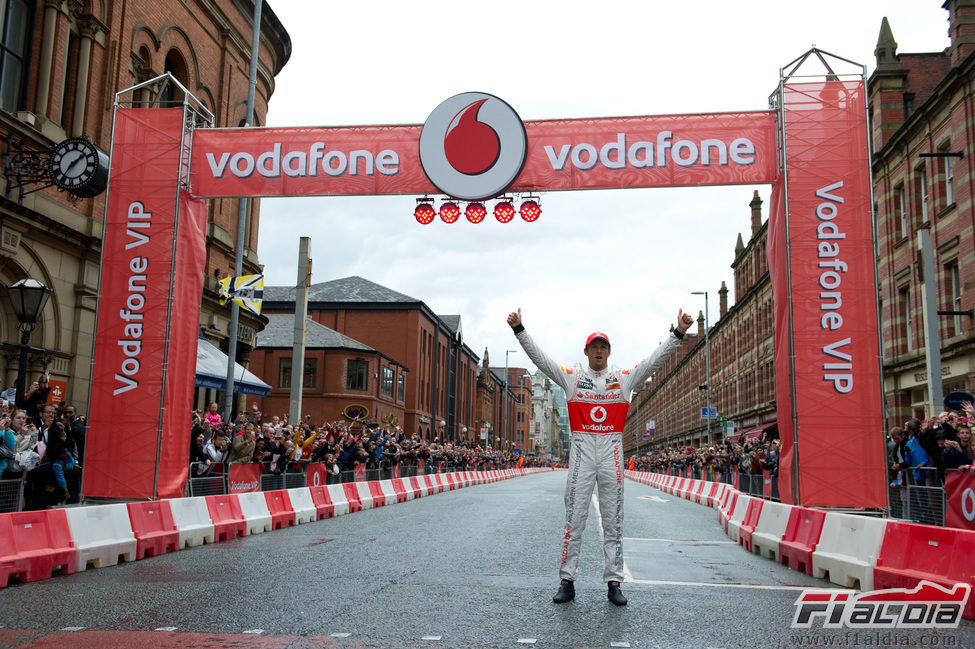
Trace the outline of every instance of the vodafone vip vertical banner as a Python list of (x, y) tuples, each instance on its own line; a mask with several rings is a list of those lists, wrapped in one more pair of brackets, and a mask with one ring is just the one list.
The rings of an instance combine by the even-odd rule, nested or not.
[[(781, 240), (780, 223), (770, 225), (770, 245), (788, 243), (788, 265), (771, 266), (773, 288), (788, 286), (788, 295), (775, 294), (776, 321), (787, 327), (776, 327), (777, 337), (791, 337), (792, 391), (777, 391), (777, 401), (786, 417), (794, 400), (793, 428), (779, 419), (785, 469), (780, 475), (783, 501), (810, 506), (869, 508), (886, 506), (886, 486), (870, 178), (864, 83), (859, 79), (784, 84), (780, 101), (785, 134), (787, 242)], [(787, 359), (777, 355), (778, 372), (790, 367)], [(768, 254), (781, 259), (782, 249)]]
[(187, 426), (195, 375), (196, 343), (205, 255), (206, 204), (180, 190), (184, 109), (120, 109), (116, 111), (111, 163), (110, 188), (106, 211), (83, 491), (87, 496), (115, 498), (156, 498), (181, 496), (186, 479), (189, 438)]

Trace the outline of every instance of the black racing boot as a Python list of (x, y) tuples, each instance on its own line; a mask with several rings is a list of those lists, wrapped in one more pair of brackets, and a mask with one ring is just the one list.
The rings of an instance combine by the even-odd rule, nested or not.
[(573, 581), (565, 579), (563, 579), (556, 594), (553, 598), (553, 602), (559, 604), (568, 602), (574, 599), (575, 594)]
[(608, 600), (618, 606), (623, 606), (627, 604), (627, 598), (622, 594), (619, 581), (608, 581)]

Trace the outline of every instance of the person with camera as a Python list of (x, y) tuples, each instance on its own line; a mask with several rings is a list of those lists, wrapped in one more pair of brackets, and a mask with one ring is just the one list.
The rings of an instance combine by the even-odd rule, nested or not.
[(944, 448), (942, 454), (942, 464), (945, 469), (956, 469), (960, 467), (971, 465), (973, 460), (972, 449), (972, 431), (968, 423), (963, 422), (957, 424), (955, 428), (956, 429), (957, 439), (953, 440), (945, 440)]
[(16, 441), (12, 427), (9, 406), (5, 405), (0, 413), (0, 479), (8, 479), (13, 477), (12, 472), (8, 475), (8, 466), (14, 462), (14, 456)]
[(41, 426), (40, 409), (46, 401), (51, 389), (49, 375), (46, 370), (39, 378), (38, 381), (32, 382), (27, 391), (22, 397), (22, 400), (16, 403), (16, 407), (24, 410), (27, 414), (28, 420), (32, 422), (36, 428)]

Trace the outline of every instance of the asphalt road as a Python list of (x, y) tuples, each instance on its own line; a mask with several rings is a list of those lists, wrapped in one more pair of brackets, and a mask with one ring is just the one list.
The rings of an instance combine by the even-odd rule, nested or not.
[(197, 647), (204, 648), (475, 648), (580, 647), (759, 648), (810, 646), (886, 646), (975, 647), (975, 624), (965, 621), (958, 629), (864, 632), (789, 629), (796, 599), (803, 588), (831, 588), (830, 584), (787, 569), (731, 543), (718, 525), (715, 511), (627, 480), (625, 514), (626, 608), (608, 603), (602, 573), (599, 518), (594, 505), (585, 534), (575, 602), (553, 605), (563, 519), (564, 472), (556, 471), (458, 490), (413, 501), (121, 565), (0, 589), (0, 648), (37, 647), (84, 649)]

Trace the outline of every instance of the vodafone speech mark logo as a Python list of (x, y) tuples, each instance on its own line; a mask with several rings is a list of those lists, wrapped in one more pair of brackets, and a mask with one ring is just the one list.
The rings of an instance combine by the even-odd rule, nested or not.
[(604, 421), (607, 416), (607, 412), (605, 408), (601, 406), (596, 406), (591, 409), (590, 414), (592, 421), (596, 423), (600, 423)]
[(430, 114), (422, 129), (419, 142), (420, 162), (427, 177), (436, 188), (451, 197), (466, 200), (479, 200), (496, 196), (504, 192), (520, 175), (527, 157), (527, 135), (523, 122), (511, 106), (497, 97), (485, 93), (469, 92), (456, 95), (444, 101)]

